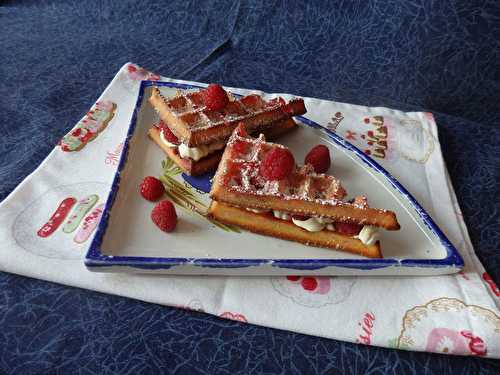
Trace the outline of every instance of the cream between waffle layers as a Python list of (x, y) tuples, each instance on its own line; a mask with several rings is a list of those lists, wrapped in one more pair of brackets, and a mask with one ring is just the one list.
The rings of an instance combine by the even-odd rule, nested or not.
[[(311, 165), (297, 166), (284, 178), (279, 180), (268, 180), (261, 175), (260, 167), (267, 154), (274, 148), (286, 149), (285, 146), (267, 142), (262, 134), (257, 138), (250, 137), (243, 126), (239, 126), (233, 133), (226, 147), (213, 182), (210, 194), (213, 200), (209, 209), (209, 215), (224, 223), (236, 225), (257, 233), (299, 242), (309, 245), (342, 250), (373, 258), (382, 258), (380, 243), (376, 237), (376, 229), (399, 230), (399, 225), (395, 213), (391, 211), (369, 207), (365, 197), (357, 197), (350, 202), (344, 201), (346, 191), (335, 177), (328, 175), (315, 173)], [(357, 231), (349, 233), (343, 229), (358, 227)]]
[(274, 138), (295, 128), (296, 124), (291, 116), (304, 114), (306, 110), (302, 99), (295, 99), (287, 103), (281, 98), (266, 101), (257, 95), (250, 95), (237, 99), (228, 92), (227, 96), (228, 100), (224, 107), (216, 110), (210, 109), (205, 105), (206, 95), (206, 90), (201, 90), (194, 92), (179, 92), (174, 97), (168, 98), (164, 97), (158, 88), (153, 87), (149, 101), (158, 113), (162, 121), (150, 128), (149, 135), (165, 152), (169, 157), (187, 173), (191, 175), (197, 175), (216, 168), (221, 157), (225, 145), (232, 132), (239, 122), (243, 122), (250, 132), (261, 132), (270, 138)]

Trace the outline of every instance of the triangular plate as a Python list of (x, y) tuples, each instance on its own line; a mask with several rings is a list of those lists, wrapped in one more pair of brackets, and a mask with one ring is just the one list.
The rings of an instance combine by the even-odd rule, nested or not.
[[(270, 275), (305, 274), (330, 275), (432, 275), (458, 272), (463, 266), (463, 261), (458, 252), (426, 212), (403, 186), (376, 162), (357, 148), (334, 133), (305, 117), (299, 117), (300, 129), (280, 138), (279, 142), (291, 148), (297, 160), (302, 160), (309, 149), (319, 143), (327, 145), (333, 156), (332, 173), (340, 179), (350, 195), (367, 194), (371, 205), (395, 211), (401, 226), (401, 231), (382, 231), (381, 241), (384, 259), (369, 259), (343, 252), (305, 246), (301, 244), (258, 235), (226, 226), (216, 225), (188, 208), (193, 204), (203, 208), (210, 204), (207, 192), (210, 186), (210, 175), (193, 178), (180, 173), (172, 163), (163, 162), (165, 155), (147, 136), (148, 130), (158, 117), (147, 101), (152, 85), (158, 86), (168, 96), (174, 94), (177, 89), (198, 89), (198, 86), (166, 82), (143, 81), (120, 161), (102, 218), (85, 259), (85, 264), (90, 270), (105, 272), (150, 272), (171, 274)], [(182, 198), (178, 203), (186, 208), (176, 207), (180, 219), (176, 231), (168, 235), (159, 231), (150, 220), (150, 213), (153, 205), (140, 197), (136, 188), (145, 175), (159, 175), (164, 174)]]

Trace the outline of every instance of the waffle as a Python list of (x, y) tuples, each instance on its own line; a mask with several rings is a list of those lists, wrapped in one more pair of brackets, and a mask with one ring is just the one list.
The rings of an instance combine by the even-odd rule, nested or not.
[[(215, 151), (197, 161), (187, 158), (183, 158), (180, 156), (177, 148), (168, 146), (160, 139), (160, 130), (157, 124), (148, 131), (149, 137), (186, 173), (189, 175), (196, 176), (216, 169), (223, 154), (223, 149)], [(257, 129), (256, 132), (261, 131), (268, 138), (273, 139), (294, 129), (297, 125), (293, 119), (289, 118), (285, 120), (276, 122), (266, 126), (264, 129)]]
[(284, 180), (276, 181), (267, 181), (258, 173), (260, 164), (266, 154), (274, 147), (286, 148), (280, 144), (267, 143), (263, 134), (257, 138), (250, 138), (242, 125), (236, 129), (228, 142), (214, 179), (210, 196), (215, 200), (233, 206), (265, 210), (277, 210), (299, 215), (324, 217), (331, 218), (336, 222), (340, 222), (379, 227), (389, 230), (398, 230), (400, 226), (393, 211), (371, 208), (366, 205), (357, 202), (349, 203), (342, 200), (347, 193), (335, 177), (322, 174), (316, 174), (310, 165), (298, 167)]
[(209, 209), (209, 214), (219, 221), (227, 224), (236, 225), (255, 233), (261, 234), (302, 243), (308, 245), (346, 251), (356, 254), (372, 258), (381, 258), (382, 256), (379, 241), (371, 245), (365, 245), (358, 239), (327, 230), (323, 230), (318, 232), (309, 232), (298, 227), (291, 222), (274, 218), (271, 213), (261, 214), (255, 213), (215, 201), (213, 201)]
[(257, 95), (249, 95), (236, 100), (230, 94), (230, 101), (223, 110), (218, 111), (208, 110), (204, 104), (204, 91), (181, 93), (172, 98), (165, 98), (157, 87), (153, 87), (149, 101), (159, 114), (161, 120), (165, 122), (180, 141), (190, 147), (209, 144), (221, 139), (229, 138), (238, 123), (243, 122), (250, 133), (270, 123), (288, 119), (294, 116), (304, 114), (306, 110), (302, 99), (294, 99), (287, 103), (281, 98), (266, 101)]

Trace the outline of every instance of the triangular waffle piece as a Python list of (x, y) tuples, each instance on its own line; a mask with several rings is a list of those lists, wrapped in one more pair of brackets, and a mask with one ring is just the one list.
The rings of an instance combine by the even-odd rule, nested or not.
[(282, 121), (297, 115), (303, 115), (306, 111), (303, 99), (294, 99), (287, 103), (282, 98), (278, 98), (267, 101), (256, 95), (250, 95), (237, 99), (231, 96), (228, 104), (221, 111), (209, 110), (204, 106), (204, 90), (186, 93), (180, 93), (172, 98), (165, 98), (157, 87), (153, 87), (149, 101), (159, 114), (160, 118), (165, 122), (180, 141), (190, 147), (208, 144), (220, 139), (227, 139), (240, 121), (244, 123), (248, 131), (252, 133), (274, 122)]
[[(380, 245), (375, 236), (369, 238), (374, 232), (374, 226), (392, 230), (400, 229), (395, 215), (392, 211), (370, 208), (365, 197), (358, 197), (351, 203), (343, 201), (347, 193), (335, 177), (322, 174), (316, 174), (310, 165), (295, 168), (285, 179), (273, 181), (266, 180), (259, 172), (262, 161), (273, 148), (285, 148), (284, 146), (267, 142), (262, 134), (259, 138), (250, 138), (242, 125), (236, 129), (228, 142), (213, 182), (210, 195), (214, 199), (209, 209), (209, 215), (222, 222), (236, 225), (257, 233), (299, 242), (309, 245), (343, 250), (373, 258), (381, 257)], [(311, 218), (320, 222), (319, 228), (314, 229), (303, 226)], [(349, 234), (344, 228), (353, 226), (358, 228), (358, 232)]]
[(342, 201), (346, 193), (338, 180), (332, 176), (315, 173), (310, 165), (296, 168), (286, 179), (277, 181), (268, 181), (259, 174), (259, 167), (265, 155), (274, 147), (286, 148), (282, 145), (266, 142), (263, 134), (258, 138), (250, 138), (244, 129), (240, 127), (233, 134), (228, 143), (218, 168), (210, 194), (213, 199), (228, 204), (247, 208), (262, 209), (270, 209), (310, 216), (328, 217), (340, 222), (380, 227), (390, 230), (399, 230), (399, 225), (393, 211), (371, 208), (355, 203), (350, 203)]

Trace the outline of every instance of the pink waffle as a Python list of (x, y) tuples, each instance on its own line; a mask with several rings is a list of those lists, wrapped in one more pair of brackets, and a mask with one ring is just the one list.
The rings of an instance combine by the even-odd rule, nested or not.
[(379, 226), (388, 229), (399, 229), (399, 225), (393, 212), (379, 209), (371, 208), (359, 201), (348, 203), (341, 200), (346, 196), (346, 192), (338, 180), (333, 176), (322, 174), (316, 174), (310, 165), (298, 167), (285, 179), (277, 181), (268, 181), (259, 174), (259, 167), (266, 154), (273, 148), (286, 148), (282, 145), (266, 142), (263, 134), (258, 138), (251, 138), (247, 133), (244, 126), (240, 126), (233, 133), (228, 143), (215, 177), (211, 193), (213, 199), (230, 205), (247, 208), (262, 209), (270, 209), (311, 216), (323, 216), (332, 218), (336, 221), (367, 225)]
[(224, 109), (217, 111), (207, 109), (204, 104), (204, 90), (187, 93), (179, 92), (174, 98), (165, 98), (157, 87), (153, 87), (150, 102), (159, 113), (160, 117), (180, 140), (189, 146), (207, 144), (220, 139), (228, 138), (238, 123), (243, 122), (250, 133), (265, 127), (276, 121), (284, 120), (293, 116), (304, 114), (306, 110), (302, 99), (294, 99), (287, 103), (280, 97), (267, 101), (256, 95), (250, 95), (237, 99), (229, 95), (231, 100)]

